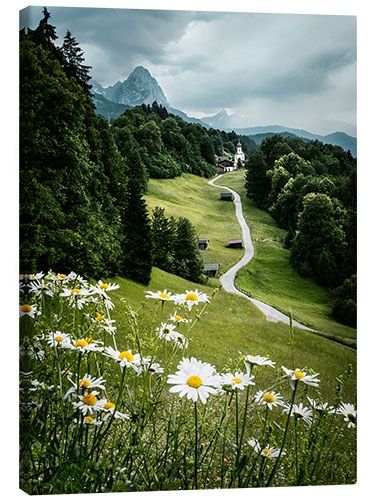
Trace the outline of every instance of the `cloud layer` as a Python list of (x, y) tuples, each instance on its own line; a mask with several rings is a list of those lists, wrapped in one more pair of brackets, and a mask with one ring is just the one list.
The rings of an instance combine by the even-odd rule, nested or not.
[[(302, 128), (318, 127), (328, 120), (343, 121), (356, 124), (356, 18), (351, 16), (230, 13), (120, 9), (68, 8), (50, 7), (51, 22), (56, 26), (60, 44), (68, 28), (77, 39), (85, 53), (86, 63), (92, 66), (92, 76), (105, 86), (124, 80), (137, 65), (145, 65), (159, 82), (172, 106), (195, 116), (214, 114), (223, 108), (245, 116), (246, 125), (280, 124)], [(41, 16), (41, 7), (31, 7), (28, 20), (21, 16), (21, 23), (35, 28)]]

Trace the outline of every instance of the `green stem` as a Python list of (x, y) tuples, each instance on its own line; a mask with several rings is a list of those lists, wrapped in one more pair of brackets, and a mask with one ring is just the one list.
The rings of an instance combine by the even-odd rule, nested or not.
[(295, 383), (295, 387), (292, 395), (292, 399), (290, 403), (290, 407), (285, 428), (281, 447), (279, 455), (277, 456), (275, 464), (273, 468), (266, 484), (266, 487), (270, 486), (271, 484), (277, 469), (282, 453), (285, 444), (287, 433), (289, 426), (290, 419), (293, 406), (297, 389), (298, 382), (296, 379)]
[(194, 488), (198, 490), (198, 419), (197, 402), (195, 402), (194, 405), (195, 428), (195, 452), (194, 471)]

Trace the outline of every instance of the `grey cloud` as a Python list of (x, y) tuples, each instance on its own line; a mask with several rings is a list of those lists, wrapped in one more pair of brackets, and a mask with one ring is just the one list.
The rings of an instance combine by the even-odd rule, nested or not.
[[(105, 86), (126, 78), (134, 67), (141, 64), (148, 68), (164, 90), (172, 106), (184, 110), (195, 110), (210, 114), (222, 108), (240, 109), (246, 103), (267, 103), (269, 109), (281, 102), (286, 110), (288, 103), (305, 102), (304, 115), (309, 112), (309, 106), (315, 105), (311, 113), (321, 112), (323, 118), (326, 111), (323, 106), (319, 111), (315, 97), (330, 93), (330, 119), (340, 116), (352, 115), (355, 105), (356, 19), (349, 16), (323, 16), (180, 11), (169, 11), (124, 9), (70, 8), (50, 7), (51, 21), (57, 28), (60, 44), (68, 28), (85, 52), (86, 63), (92, 66), (92, 76)], [(32, 7), (30, 27), (35, 27), (41, 17), (42, 7)], [(347, 68), (344, 79), (336, 77)]]

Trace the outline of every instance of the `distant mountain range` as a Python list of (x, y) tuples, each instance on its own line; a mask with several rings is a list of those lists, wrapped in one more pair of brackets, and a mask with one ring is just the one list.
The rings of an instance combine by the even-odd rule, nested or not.
[(141, 66), (137, 66), (125, 81), (117, 81), (114, 85), (104, 88), (97, 80), (91, 79), (93, 98), (97, 113), (108, 119), (119, 116), (128, 109), (143, 104), (152, 104), (155, 100), (159, 104), (166, 107), (169, 113), (179, 116), (189, 123), (197, 123), (207, 128), (213, 128), (228, 131), (234, 130), (237, 134), (251, 136), (258, 144), (262, 138), (279, 133), (303, 138), (309, 140), (315, 140), (339, 146), (346, 150), (350, 150), (354, 157), (357, 153), (357, 142), (356, 138), (344, 132), (337, 132), (326, 135), (318, 135), (305, 130), (276, 125), (249, 127), (239, 127), (238, 124), (246, 122), (246, 118), (239, 115), (229, 115), (224, 109), (215, 115), (204, 117), (200, 119), (189, 116), (182, 111), (171, 107), (162, 89), (156, 80), (147, 69)]

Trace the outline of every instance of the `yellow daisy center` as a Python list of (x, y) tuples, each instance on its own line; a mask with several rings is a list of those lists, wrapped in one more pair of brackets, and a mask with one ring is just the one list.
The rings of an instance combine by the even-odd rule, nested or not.
[(93, 343), (93, 339), (90, 337), (89, 337), (85, 339), (88, 344), (91, 343)]
[(264, 395), (263, 398), (266, 403), (271, 403), (275, 402), (275, 398), (273, 394), (269, 393), (268, 393)]
[(26, 304), (25, 304), (20, 308), (21, 312), (27, 313), (32, 311), (32, 307), (30, 305)]
[(232, 382), (233, 380), (236, 384), (240, 384), (242, 381), (242, 379), (238, 378), (232, 378)]
[(102, 289), (107, 290), (109, 288), (109, 284), (105, 283), (102, 283), (99, 288)]
[(122, 360), (125, 358), (128, 362), (132, 362), (134, 360), (134, 356), (130, 352), (126, 351), (124, 351), (120, 353), (118, 357), (121, 361)]
[(269, 456), (273, 456), (272, 455), (269, 449), (265, 448), (263, 451), (265, 455)]
[(159, 296), (160, 298), (165, 299), (170, 299), (169, 295), (164, 293), (160, 293)]
[(88, 416), (86, 416), (85, 419), (86, 422), (90, 423), (94, 421), (94, 419), (92, 417)]
[(97, 400), (96, 396), (90, 393), (86, 395), (85, 395), (82, 400), (83, 403), (88, 406), (95, 406), (97, 401)]
[(74, 347), (78, 348), (79, 347), (84, 347), (88, 345), (88, 342), (85, 340), (78, 340), (74, 345)]
[(186, 295), (185, 300), (196, 301), (198, 301), (198, 297), (197, 295), (193, 293), (190, 293)]
[(81, 290), (77, 288), (73, 288), (75, 289), (72, 289), (70, 293), (71, 295), (76, 294), (80, 294), (81, 292)]
[(64, 339), (60, 336), (56, 336), (55, 339), (56, 342), (60, 342)]
[(295, 374), (296, 379), (299, 380), (300, 380), (305, 377), (304, 373), (300, 371), (296, 371)]
[(175, 316), (175, 321), (182, 321), (183, 319), (183, 317), (179, 316)]
[(195, 375), (191, 376), (187, 379), (187, 384), (192, 387), (194, 388), (198, 388), (202, 385), (202, 381), (200, 377), (198, 376), (193, 376)]
[(80, 381), (79, 379), (79, 386), (85, 388), (87, 388), (91, 385), (90, 381), (89, 381), (85, 379), (81, 379)]
[(117, 406), (115, 404), (109, 401), (104, 405), (104, 409), (113, 409)]
[(67, 276), (64, 274), (58, 274), (57, 276), (58, 278), (65, 279)]
[(96, 319), (96, 321), (100, 321), (104, 318), (103, 317), (100, 313), (95, 313), (97, 314)]

